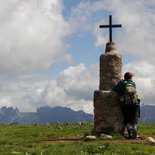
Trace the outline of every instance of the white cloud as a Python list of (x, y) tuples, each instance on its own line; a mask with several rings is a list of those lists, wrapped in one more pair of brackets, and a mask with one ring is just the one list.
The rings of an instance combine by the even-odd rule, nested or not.
[[(8, 83), (1, 84), (0, 97), (0, 106), (9, 106), (9, 105), (14, 107), (18, 107), (21, 111), (35, 111), (36, 109), (36, 107), (40, 106), (39, 98), (41, 93), (42, 93), (45, 87), (45, 85), (49, 82), (47, 81), (40, 81), (42, 80), (35, 81), (35, 79), (32, 80), (34, 81), (29, 81), (25, 79), (19, 80), (21, 79), (17, 79), (17, 81), (12, 81)], [(3, 102), (4, 101), (6, 102)]]
[(140, 95), (142, 99), (142, 103), (145, 104), (155, 104), (155, 97), (154, 93), (155, 87), (155, 66), (150, 64), (149, 62), (143, 61), (139, 61), (137, 62), (133, 62), (124, 66), (124, 72), (128, 71), (132, 71), (135, 75), (133, 79), (135, 80), (137, 86), (137, 90)]
[(90, 71), (86, 68), (84, 64), (80, 64), (78, 65), (73, 67), (69, 67), (69, 68), (65, 70), (61, 73), (60, 74), (58, 81), (58, 85), (64, 88), (65, 92), (73, 98), (78, 100), (82, 98), (86, 100), (91, 100), (93, 96), (93, 89), (97, 83), (96, 79), (97, 75), (94, 75), (92, 71)]
[(72, 99), (68, 100), (68, 107), (69, 107), (76, 111), (78, 110), (82, 110), (87, 113), (93, 114), (94, 109), (93, 106), (93, 101), (91, 100), (86, 100), (82, 99), (78, 100), (77, 100)]
[(155, 1), (151, 1), (147, 2), (143, 0), (139, 1), (131, 0), (132, 1), (122, 0), (100, 0), (92, 2), (86, 1), (82, 1), (77, 7), (73, 8), (71, 17), (69, 21), (74, 32), (85, 30), (92, 32), (96, 37), (96, 45), (102, 45), (106, 39), (108, 42), (107, 30), (99, 29), (100, 24), (109, 24), (109, 19), (108, 15), (111, 14), (113, 15), (113, 23), (122, 24), (122, 28), (115, 31), (113, 39), (118, 45), (119, 51), (126, 52), (130, 53), (141, 58), (145, 58), (146, 54), (148, 55), (146, 59), (150, 60), (154, 62), (152, 55), (154, 55), (153, 49), (155, 45), (154, 46), (155, 35), (151, 35), (155, 33), (154, 25), (155, 23), (154, 13), (155, 15)]
[(72, 66), (59, 73), (58, 78), (54, 79), (48, 77), (44, 77), (37, 71), (51, 67), (55, 63), (61, 63), (64, 61), (70, 61), (71, 57), (66, 51), (67, 46), (64, 42), (64, 37), (72, 33), (87, 31), (94, 34), (96, 38), (96, 44), (94, 41), (94, 45), (99, 46), (105, 44), (106, 40), (108, 40), (107, 32), (98, 28), (98, 25), (103, 24), (108, 24), (108, 15), (113, 14), (114, 23), (121, 23), (123, 26), (122, 30), (117, 30), (114, 36), (114, 40), (117, 44), (118, 51), (134, 55), (134, 61), (124, 65), (124, 72), (129, 70), (134, 72), (138, 91), (142, 97), (144, 104), (154, 104), (155, 98), (153, 93), (155, 88), (155, 66), (154, 55), (155, 43), (154, 28), (155, 20), (154, 16), (155, 12), (155, 0), (146, 1), (142, 0), (140, 1), (130, 0), (132, 1), (122, 0), (100, 0), (92, 2), (88, 1), (81, 1), (78, 6), (73, 7), (69, 21), (65, 21), (62, 14), (63, 7), (62, 0), (16, 0), (4, 1), (0, 0), (0, 74), (0, 101), (1, 105), (12, 106), (16, 106), (22, 111), (35, 111), (37, 107), (48, 105), (50, 106), (54, 106), (58, 105), (71, 107), (75, 110), (83, 109), (84, 111), (92, 113), (93, 107), (93, 91), (98, 89), (98, 69), (96, 66), (93, 68), (88, 68), (82, 63), (76, 66)]
[(1, 6), (0, 17), (1, 20), (0, 25), (0, 72), (16, 72), (44, 69), (49, 67), (55, 63), (59, 63), (65, 61), (70, 61), (71, 59), (70, 55), (66, 51), (66, 46), (63, 42), (63, 38), (68, 34), (69, 26), (67, 22), (64, 19), (62, 15), (62, 4), (61, 0), (35, 0), (33, 1), (29, 0), (25, 1), (23, 0), (9, 1), (5, 2), (1, 0), (0, 2)]
[(64, 105), (67, 98), (67, 94), (66, 96), (64, 89), (63, 91), (63, 88), (62, 88), (57, 85), (57, 81), (53, 80), (50, 81), (44, 86), (44, 90), (42, 92), (39, 97), (39, 99), (40, 97), (39, 102), (43, 102), (41, 103), (49, 106), (62, 106)]
[(9, 107), (15, 107), (12, 101), (12, 98), (9, 96), (3, 96), (0, 98), (0, 103), (2, 108), (4, 106)]
[(93, 93), (96, 88), (98, 82), (97, 79), (97, 74), (98, 73), (94, 74), (94, 68), (87, 69), (84, 64), (80, 64), (76, 66), (72, 66), (66, 69), (62, 72), (60, 74), (57, 80), (52, 82), (51, 80), (46, 86), (44, 90), (43, 95), (41, 95), (43, 102), (50, 106), (58, 106), (56, 105), (66, 106), (71, 108), (75, 110), (83, 110), (86, 112), (92, 113), (93, 109), (92, 107), (93, 105), (92, 101), (93, 99)]
[(1, 106), (9, 106), (18, 107), (22, 111), (35, 111), (37, 107), (44, 106), (66, 106), (71, 107), (76, 110), (84, 109), (89, 112), (90, 109), (88, 105), (91, 101), (96, 82), (95, 77), (93, 74), (94, 71), (89, 71), (83, 63), (77, 66), (70, 67), (66, 69), (60, 74), (58, 79), (51, 79), (44, 77), (37, 71), (51, 67), (52, 64), (71, 60), (71, 56), (66, 51), (66, 44), (64, 44), (64, 37), (70, 34), (70, 26), (64, 19), (62, 13), (63, 6), (61, 0), (33, 0), (35, 1), (27, 0), (28, 1), (20, 0), (14, 0), (3, 2), (5, 1), (0, 0), (0, 20), (0, 72), (2, 76), (0, 78), (0, 100)]
[[(39, 79), (35, 81), (36, 77), (34, 76), (27, 78), (29, 79), (28, 81), (26, 76), (21, 79), (17, 79), (19, 80), (11, 82), (7, 85), (5, 84), (1, 87), (0, 96), (0, 104), (3, 105), (17, 107), (22, 111), (35, 111), (37, 107), (44, 106), (48, 106), (52, 107), (57, 106), (69, 107), (75, 110), (83, 110), (86, 112), (92, 113), (93, 111), (93, 93), (96, 88), (98, 82), (97, 77), (98, 76), (96, 67), (95, 66), (91, 67), (93, 68), (87, 69), (84, 64), (78, 64), (80, 65), (70, 67), (65, 69), (64, 71), (60, 73), (57, 79), (52, 79), (48, 80), (44, 79)], [(6, 93), (9, 96), (5, 96)], [(94, 70), (95, 67), (95, 72)]]

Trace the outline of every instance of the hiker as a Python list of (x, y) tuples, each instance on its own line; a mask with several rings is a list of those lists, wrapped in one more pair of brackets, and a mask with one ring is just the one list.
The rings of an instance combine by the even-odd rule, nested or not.
[(124, 127), (125, 125), (124, 132), (126, 127), (128, 132), (128, 137), (132, 139), (136, 139), (137, 137), (137, 129), (136, 125), (138, 122), (138, 117), (140, 117), (140, 99), (136, 91), (136, 85), (134, 81), (133, 83), (132, 76), (133, 78), (133, 73), (129, 72), (126, 72), (124, 75), (124, 80), (121, 80), (117, 85), (112, 88), (113, 91), (117, 92), (120, 96), (120, 102), (124, 119)]

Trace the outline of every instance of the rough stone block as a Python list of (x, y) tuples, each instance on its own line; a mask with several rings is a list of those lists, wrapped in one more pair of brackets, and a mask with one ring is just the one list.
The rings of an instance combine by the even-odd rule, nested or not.
[(109, 90), (120, 81), (120, 80), (122, 76), (122, 56), (116, 52), (112, 51), (105, 53), (100, 56), (100, 83), (99, 90)]
[(122, 113), (119, 101), (119, 95), (116, 93), (112, 91), (95, 91), (94, 94), (94, 128), (95, 132), (100, 133), (118, 132), (122, 130), (123, 126), (123, 120)]

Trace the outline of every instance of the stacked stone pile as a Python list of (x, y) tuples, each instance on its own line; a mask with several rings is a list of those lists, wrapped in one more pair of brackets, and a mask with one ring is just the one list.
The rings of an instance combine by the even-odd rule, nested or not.
[(107, 43), (106, 46), (105, 53), (100, 56), (100, 83), (99, 90), (109, 90), (120, 81), (122, 74), (121, 68), (122, 66), (122, 56), (116, 52), (116, 50), (114, 42), (110, 42), (112, 43)]
[(115, 92), (111, 91), (112, 87), (118, 83), (121, 79), (122, 75), (122, 57), (121, 55), (117, 53), (114, 42), (108, 42), (106, 45), (105, 53), (100, 56), (100, 77), (99, 90), (94, 91), (94, 131), (98, 133), (105, 133), (118, 132), (122, 130), (123, 126), (123, 119), (119, 101), (119, 96)]

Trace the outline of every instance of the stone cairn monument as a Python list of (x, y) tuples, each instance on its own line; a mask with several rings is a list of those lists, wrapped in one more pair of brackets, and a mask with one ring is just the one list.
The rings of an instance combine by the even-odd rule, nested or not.
[(94, 132), (97, 133), (107, 133), (107, 134), (115, 132), (119, 132), (122, 130), (123, 126), (123, 119), (119, 101), (119, 95), (111, 90), (113, 86), (117, 84), (121, 79), (122, 75), (122, 57), (116, 50), (115, 44), (112, 40), (112, 28), (119, 27), (121, 27), (121, 25), (112, 25), (112, 17), (110, 14), (109, 19), (109, 25), (100, 25), (100, 28), (109, 28), (109, 42), (106, 44), (105, 53), (100, 56), (100, 73), (99, 90), (94, 91)]

